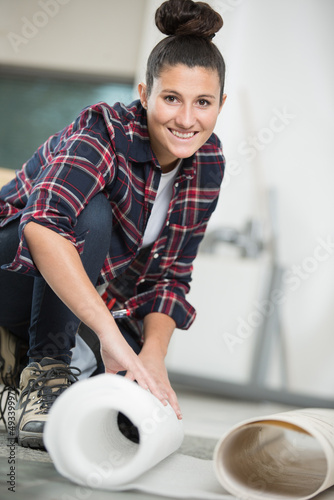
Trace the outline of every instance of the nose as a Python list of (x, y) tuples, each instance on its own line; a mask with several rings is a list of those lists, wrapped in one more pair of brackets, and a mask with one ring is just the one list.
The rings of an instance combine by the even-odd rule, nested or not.
[(184, 129), (191, 129), (194, 125), (196, 122), (196, 111), (192, 105), (193, 104), (183, 104), (179, 109), (177, 114), (175, 120), (176, 125)]

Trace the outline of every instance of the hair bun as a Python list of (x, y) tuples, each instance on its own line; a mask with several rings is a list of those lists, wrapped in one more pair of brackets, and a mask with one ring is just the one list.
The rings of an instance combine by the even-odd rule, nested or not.
[(223, 18), (211, 6), (204, 2), (195, 2), (191, 0), (166, 0), (157, 10), (155, 16), (155, 22), (159, 30), (166, 35), (191, 35), (209, 39), (213, 38), (223, 25)]

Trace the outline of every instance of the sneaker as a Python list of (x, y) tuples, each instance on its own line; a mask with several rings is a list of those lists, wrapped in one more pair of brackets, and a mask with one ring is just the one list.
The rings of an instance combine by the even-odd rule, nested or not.
[(34, 448), (44, 448), (43, 437), (43, 429), (52, 405), (59, 395), (73, 383), (77, 381), (80, 370), (74, 367), (71, 367), (64, 362), (50, 358), (44, 358), (39, 362), (33, 362), (24, 369), (21, 376), (20, 385), (20, 396), (16, 408), (16, 418), (17, 424), (16, 428), (18, 443), (22, 446)]
[(26, 355), (27, 354), (28, 346), (25, 342), (15, 336), (6, 328), (0, 326), (0, 382), (6, 387), (17, 389), (19, 385), (20, 374), (27, 363), (28, 359)]

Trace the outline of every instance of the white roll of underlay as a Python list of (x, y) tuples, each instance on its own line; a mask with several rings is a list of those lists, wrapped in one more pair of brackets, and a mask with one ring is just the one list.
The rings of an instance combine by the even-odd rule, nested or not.
[[(44, 442), (58, 472), (70, 480), (87, 487), (109, 490), (123, 490), (134, 489), (171, 497), (213, 500), (231, 500), (232, 496), (225, 491), (216, 479), (211, 460), (203, 460), (174, 453), (181, 445), (184, 435), (182, 421), (178, 420), (170, 405), (165, 406), (156, 398), (133, 382), (118, 375), (104, 374), (74, 383), (56, 401), (52, 407), (44, 431)], [(138, 428), (139, 443), (133, 442), (122, 434), (116, 421), (120, 411)]]

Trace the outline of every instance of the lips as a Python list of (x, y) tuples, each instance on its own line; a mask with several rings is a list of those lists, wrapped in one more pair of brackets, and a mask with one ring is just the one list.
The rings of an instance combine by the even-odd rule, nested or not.
[(198, 132), (181, 132), (173, 129), (169, 129), (172, 134), (176, 137), (180, 139), (190, 139)]

